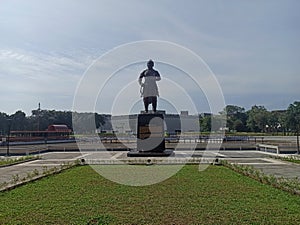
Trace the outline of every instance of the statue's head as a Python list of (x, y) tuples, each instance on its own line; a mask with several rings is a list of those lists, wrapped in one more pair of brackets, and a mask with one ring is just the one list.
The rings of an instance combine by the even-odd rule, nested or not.
[(147, 63), (147, 67), (149, 68), (153, 68), (154, 66), (154, 62), (150, 59)]

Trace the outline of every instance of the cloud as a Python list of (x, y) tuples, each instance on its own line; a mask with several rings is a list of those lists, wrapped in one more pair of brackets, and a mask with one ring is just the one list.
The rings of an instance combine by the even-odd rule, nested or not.
[[(101, 54), (121, 44), (137, 40), (152, 39), (171, 41), (185, 46), (201, 56), (216, 76), (222, 87), (228, 102), (233, 103), (237, 96), (254, 96), (252, 100), (245, 97), (245, 105), (256, 100), (256, 93), (264, 95), (281, 93), (287, 99), (299, 97), (298, 87), (300, 67), (298, 61), (300, 54), (300, 33), (298, 27), (300, 17), (298, 12), (299, 2), (291, 0), (283, 2), (231, 1), (227, 2), (219, 1), (171, 1), (149, 2), (133, 0), (125, 1), (96, 0), (82, 1), (60, 0), (47, 1), (29, 0), (25, 2), (12, 0), (2, 2), (0, 8), (0, 98), (5, 104), (4, 111), (10, 111), (20, 107), (28, 110), (40, 99), (51, 107), (70, 108), (72, 104), (72, 97), (85, 69)], [(193, 100), (204, 93), (198, 92), (191, 82), (178, 77), (180, 84), (191, 93)], [(171, 79), (172, 74), (171, 70), (160, 67), (165, 77)], [(118, 79), (113, 83), (118, 87), (123, 87), (127, 81)], [(138, 52), (144, 60), (151, 56)], [(276, 99), (270, 99), (271, 105), (276, 106)], [(136, 79), (135, 71), (131, 71), (132, 79)], [(178, 59), (184, 62), (185, 58), (178, 55)], [(168, 85), (164, 85), (164, 89), (168, 92)], [(282, 107), (282, 99), (277, 105)]]
[[(39, 98), (42, 100), (47, 99), (53, 99), (52, 106), (56, 106), (56, 101), (58, 97), (68, 96), (68, 106), (72, 100), (77, 83), (79, 79), (85, 70), (92, 61), (93, 56), (85, 52), (51, 52), (47, 53), (43, 52), (36, 52), (20, 49), (2, 49), (0, 52), (0, 75), (1, 79), (0, 88), (0, 95), (3, 101), (6, 102), (7, 106), (19, 99), (19, 104), (23, 106), (23, 102), (30, 102), (30, 99), (35, 99)], [(24, 105), (25, 111), (29, 112), (30, 108), (25, 107), (25, 103)]]

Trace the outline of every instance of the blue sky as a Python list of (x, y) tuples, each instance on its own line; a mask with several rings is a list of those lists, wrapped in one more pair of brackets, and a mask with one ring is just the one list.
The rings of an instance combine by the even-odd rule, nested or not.
[[(219, 0), (149, 1), (129, 0), (125, 1), (97, 0), (63, 0), (17, 0), (1, 0), (0, 8), (0, 111), (11, 114), (18, 110), (24, 110), (28, 116), (40, 101), (42, 108), (48, 109), (67, 110), (72, 109), (73, 99), (76, 88), (85, 71), (94, 60), (115, 47), (129, 42), (145, 40), (160, 40), (173, 42), (188, 48), (200, 56), (207, 64), (215, 75), (223, 91), (226, 104), (238, 105), (248, 109), (254, 104), (266, 106), (270, 110), (287, 108), (289, 104), (296, 100), (300, 100), (300, 62), (300, 31), (299, 27), (300, 17), (299, 11), (300, 2), (296, 0), (233, 0), (223, 1)], [(185, 87), (200, 111), (209, 111), (201, 93), (190, 91)], [(174, 89), (160, 90), (162, 99), (165, 93)], [(140, 67), (137, 67), (136, 74), (132, 74), (134, 80), (138, 76)], [(165, 72), (167, 68), (157, 65), (157, 69)], [(137, 100), (139, 95), (137, 89)], [(164, 107), (162, 102), (160, 108)]]

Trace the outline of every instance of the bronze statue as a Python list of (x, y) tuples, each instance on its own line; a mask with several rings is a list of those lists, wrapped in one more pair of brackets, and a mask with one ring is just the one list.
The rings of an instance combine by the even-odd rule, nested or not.
[[(159, 96), (158, 87), (156, 83), (156, 81), (162, 80), (161, 79), (159, 72), (153, 69), (154, 65), (154, 62), (150, 59), (147, 63), (148, 68), (143, 71), (142, 72), (139, 77), (138, 81), (141, 86), (141, 95), (143, 98), (143, 100), (146, 114), (148, 112), (148, 108), (149, 104), (153, 104), (152, 105), (153, 112), (156, 112), (157, 108), (157, 96)], [(143, 81), (142, 83), (143, 79), (144, 77), (144, 83)]]

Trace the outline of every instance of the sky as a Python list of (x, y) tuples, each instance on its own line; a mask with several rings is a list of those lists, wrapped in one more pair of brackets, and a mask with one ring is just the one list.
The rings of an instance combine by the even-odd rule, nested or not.
[[(148, 40), (155, 40), (173, 43), (186, 48), (199, 56), (215, 77), (221, 88), (226, 105), (238, 105), (248, 110), (254, 105), (264, 105), (268, 110), (285, 109), (292, 103), (300, 99), (300, 28), (300, 2), (296, 0), (226, 0), (162, 0), (158, 1), (129, 0), (125, 1), (109, 0), (42, 0), (0, 0), (0, 112), (11, 114), (21, 109), (28, 115), (41, 104), (42, 109), (72, 110), (78, 87), (89, 69), (104, 55), (121, 45)], [(183, 72), (175, 66), (157, 62), (154, 67), (161, 73), (159, 108), (172, 110), (172, 106), (168, 98), (172, 98), (177, 110), (192, 110), (185, 103), (184, 94), (192, 101), (198, 112), (209, 112), (211, 102), (207, 101), (205, 91), (179, 75)], [(102, 113), (112, 113), (111, 103), (110, 86), (122, 90), (125, 84), (121, 77), (125, 73), (131, 90), (136, 90), (136, 102), (129, 110), (126, 101), (118, 101), (117, 114), (125, 114), (143, 109), (138, 86), (136, 80), (149, 57), (147, 53), (140, 61), (118, 71), (116, 76), (102, 90), (103, 84), (99, 84), (99, 90), (102, 94), (101, 101), (96, 101), (95, 111)], [(99, 76), (105, 78), (100, 69)], [(173, 78), (167, 74), (175, 74)], [(119, 57), (127, 58), (126, 54)]]

